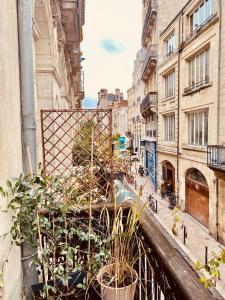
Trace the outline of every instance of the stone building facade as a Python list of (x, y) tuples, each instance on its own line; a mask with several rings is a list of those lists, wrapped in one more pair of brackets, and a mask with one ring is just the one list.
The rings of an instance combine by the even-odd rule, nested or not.
[[(83, 38), (82, 27), (84, 24), (84, 1), (77, 1), (39, 0), (35, 0), (33, 11), (33, 41), (34, 55), (35, 73), (36, 95), (36, 102), (37, 120), (40, 118), (40, 109), (79, 108), (82, 106), (81, 102), (84, 97), (84, 92), (83, 71), (80, 63), (81, 57), (80, 44)], [(37, 123), (37, 137), (39, 141), (38, 145), (41, 145), (39, 121)], [(41, 147), (38, 151), (41, 160)]]
[(127, 143), (126, 136), (128, 120), (128, 101), (126, 100), (118, 100), (120, 101), (115, 101), (113, 102), (112, 115), (112, 128), (113, 134), (119, 134), (120, 136), (120, 141), (121, 149), (123, 149), (125, 150)]
[[(120, 89), (116, 88), (114, 93), (109, 93), (107, 89), (101, 89), (98, 93), (98, 98), (97, 109), (111, 109), (112, 111), (112, 130), (113, 134), (120, 134), (120, 140), (121, 144), (125, 146), (127, 143), (126, 134), (128, 126), (128, 101), (124, 99), (124, 96)], [(104, 120), (103, 118), (103, 122), (104, 124)]]
[(158, 61), (159, 51), (158, 46), (161, 32), (169, 22), (176, 14), (186, 1), (186, 0), (179, 1), (163, 0), (143, 0), (143, 20), (142, 43), (146, 53), (141, 72), (141, 80), (145, 83), (144, 96), (141, 100), (141, 113), (145, 121), (145, 130), (147, 139), (145, 140), (144, 147), (145, 166), (153, 187), (156, 191), (157, 187), (157, 129), (158, 93), (159, 89), (158, 84)]
[(225, 122), (222, 123), (223, 117), (223, 96), (224, 84), (220, 77), (222, 78), (223, 50), (223, 41), (220, 29), (224, 30), (221, 15), (224, 15), (225, 7), (220, 1), (205, 0), (205, 1), (192, 0), (187, 2), (178, 14), (161, 33), (159, 47), (158, 88), (159, 92), (158, 99), (158, 191), (163, 181), (172, 184), (173, 191), (177, 196), (179, 206), (209, 229), (211, 235), (224, 242), (224, 216), (222, 215), (224, 198), (223, 194), (224, 186), (222, 179), (217, 180), (214, 173), (207, 165), (207, 145), (219, 145), (225, 143), (223, 130)]
[(116, 101), (124, 100), (124, 96), (120, 89), (115, 89), (115, 93), (108, 93), (108, 90), (103, 88), (98, 93), (98, 98), (97, 109), (112, 109), (113, 105), (113, 102)]
[[(130, 138), (130, 142), (132, 145), (133, 149), (138, 151), (139, 155), (142, 155), (141, 150), (141, 142), (145, 137), (145, 127), (144, 120), (140, 112), (140, 107), (141, 99), (143, 99), (144, 93), (144, 84), (141, 80), (141, 73), (143, 62), (145, 55), (145, 50), (141, 49), (137, 54), (134, 63), (134, 67), (132, 77), (132, 87), (128, 91), (128, 95), (129, 101), (128, 99), (130, 113), (129, 116), (129, 125), (128, 138)], [(130, 92), (132, 88), (132, 93)]]
[[(82, 27), (84, 23), (84, 1), (33, 0), (33, 9), (28, 17), (31, 25), (33, 24), (33, 36), (27, 37), (33, 40), (33, 61), (29, 62), (33, 67), (35, 100), (37, 142), (36, 146), (38, 155), (37, 161), (41, 161), (40, 111), (41, 109), (74, 108), (80, 108), (84, 93), (82, 82), (80, 59), (80, 44), (82, 40)], [(2, 77), (0, 85), (0, 166), (1, 171), (0, 183), (3, 187), (7, 179), (17, 176), (23, 172), (22, 146), (23, 142), (21, 138), (22, 132), (21, 109), (21, 78), (20, 74), (21, 70), (18, 16), (19, 5), (23, 1), (7, 0), (1, 1), (0, 26), (1, 37), (0, 48), (0, 54), (1, 58), (0, 67)], [(21, 248), (13, 246), (3, 271), (4, 288), (0, 289), (0, 298), (4, 300), (21, 299), (23, 292), (22, 287)], [(10, 236), (6, 236), (0, 243), (0, 270), (10, 250)], [(0, 236), (9, 232), (11, 225), (11, 215), (0, 213)], [(6, 201), (0, 198), (0, 207), (5, 209)]]

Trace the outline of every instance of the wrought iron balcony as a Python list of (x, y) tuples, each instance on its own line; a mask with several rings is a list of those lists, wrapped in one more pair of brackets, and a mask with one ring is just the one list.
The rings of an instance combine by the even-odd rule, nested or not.
[(158, 97), (158, 93), (156, 92), (149, 92), (145, 98), (143, 100), (140, 107), (141, 115), (142, 113), (143, 118), (147, 118), (150, 114), (155, 113), (156, 113), (156, 109)]
[(218, 17), (217, 13), (213, 13), (201, 24), (197, 25), (195, 29), (185, 38), (184, 45), (182, 46), (185, 46), (192, 41), (211, 25)]
[(142, 76), (142, 78), (140, 78), (144, 81), (147, 81), (152, 72), (155, 68), (157, 63), (157, 46), (155, 43), (148, 48), (144, 62), (142, 68), (141, 72)]
[(207, 147), (207, 163), (208, 167), (216, 171), (221, 171), (225, 173), (225, 146), (221, 145), (211, 145)]
[(153, 25), (156, 19), (157, 12), (156, 1), (154, 0), (149, 0), (148, 3), (147, 13), (146, 14), (143, 28), (142, 35), (142, 43), (143, 47), (146, 47), (150, 39), (151, 34), (153, 27)]
[[(194, 271), (194, 266), (187, 262), (187, 258), (178, 244), (173, 239), (169, 238), (164, 229), (157, 221), (157, 220), (151, 211), (145, 208), (140, 218), (140, 226), (137, 235), (146, 251), (143, 254), (140, 250), (140, 243), (134, 239), (130, 251), (135, 257), (137, 261), (133, 267), (137, 271), (138, 281), (135, 291), (134, 300), (145, 299), (160, 300), (164, 299), (179, 300), (191, 300), (202, 299), (206, 300), (215, 299), (221, 299), (214, 288), (206, 289), (200, 282), (198, 278), (199, 274)], [(102, 217), (103, 206), (98, 204), (93, 206), (92, 219), (91, 225), (93, 234), (105, 237), (105, 234), (107, 226), (106, 217)], [(80, 230), (80, 226), (86, 228), (90, 218), (88, 212), (88, 208), (82, 208), (80, 212), (75, 214), (74, 211), (68, 211), (66, 216), (70, 221), (69, 225)], [(92, 278), (87, 290), (78, 292), (80, 300), (86, 299), (85, 294), (89, 295), (89, 299), (101, 300), (102, 298), (100, 287), (95, 278)], [(87, 240), (83, 241), (74, 234), (73, 238), (69, 239), (69, 243), (74, 242), (78, 245), (78, 255), (80, 255), (84, 264), (88, 264), (88, 257), (85, 250), (87, 249)], [(126, 217), (129, 213), (130, 205), (123, 205), (123, 218), (124, 222), (123, 226), (126, 226)], [(110, 220), (113, 220), (113, 206), (110, 204), (105, 204), (104, 209), (107, 207), (109, 214)], [(60, 252), (56, 252), (56, 262), (64, 262), (65, 256)], [(42, 234), (44, 242), (49, 241), (48, 232)], [(71, 268), (77, 269), (74, 258), (71, 264)], [(42, 265), (40, 271), (44, 279), (44, 266)], [(77, 292), (76, 286), (72, 286), (70, 292)], [(81, 274), (86, 278), (87, 273), (82, 270)], [(56, 225), (63, 227), (63, 222)], [(45, 212), (45, 216), (48, 217), (48, 212)], [(134, 191), (129, 190), (135, 196)], [(72, 228), (68, 226), (68, 231)]]
[(184, 89), (184, 91), (183, 95), (187, 95), (195, 92), (201, 89), (208, 87), (210, 85), (209, 76), (205, 76), (205, 77), (202, 81), (198, 82), (194, 82)]

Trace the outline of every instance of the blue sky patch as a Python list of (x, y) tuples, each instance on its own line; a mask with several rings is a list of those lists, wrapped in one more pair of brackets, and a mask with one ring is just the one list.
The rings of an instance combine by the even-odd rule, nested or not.
[(82, 108), (96, 108), (97, 106), (97, 104), (98, 100), (94, 98), (89, 97), (85, 97), (85, 98), (82, 102)]
[(115, 41), (110, 38), (108, 38), (104, 39), (101, 43), (101, 46), (103, 50), (109, 53), (116, 54), (123, 52), (125, 50), (125, 46), (120, 42)]

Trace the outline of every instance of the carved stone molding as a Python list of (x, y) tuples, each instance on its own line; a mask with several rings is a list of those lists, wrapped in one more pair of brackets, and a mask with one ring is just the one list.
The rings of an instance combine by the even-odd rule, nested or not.
[(60, 18), (60, 10), (59, 8), (56, 0), (52, 0), (50, 1), (52, 13), (53, 25), (55, 27), (56, 27), (58, 22)]

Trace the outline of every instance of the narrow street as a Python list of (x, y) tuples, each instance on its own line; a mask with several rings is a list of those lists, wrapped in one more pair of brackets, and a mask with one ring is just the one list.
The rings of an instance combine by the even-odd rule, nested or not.
[[(208, 250), (207, 260), (209, 261), (212, 257), (212, 252), (219, 253), (224, 246), (211, 237), (207, 228), (200, 223), (187, 213), (180, 211), (178, 213), (180, 217), (180, 220), (178, 224), (178, 234), (176, 238), (172, 232), (172, 228), (174, 221), (173, 211), (169, 208), (169, 204), (167, 199), (161, 199), (161, 196), (154, 192), (150, 181), (149, 177), (136, 174), (136, 170), (138, 170), (139, 163), (133, 163), (132, 169), (132, 173), (134, 176), (136, 181), (132, 187), (137, 193), (142, 185), (143, 186), (142, 199), (149, 202), (148, 198), (150, 193), (157, 202), (157, 213), (152, 212), (156, 218), (160, 223), (166, 230), (174, 239), (184, 251), (192, 261), (195, 264), (199, 260), (201, 264), (205, 264), (206, 254), (206, 246)], [(221, 265), (220, 269), (221, 273), (221, 280), (217, 284), (217, 289), (221, 294), (221, 295), (225, 296), (225, 266)], [(187, 236), (186, 234), (185, 245), (184, 243), (184, 225), (186, 229)]]
[(2, 75), (0, 86), (0, 300), (193, 300), (225, 300), (225, 46), (225, 0), (97, 0), (1, 0), (0, 25), (0, 68)]

